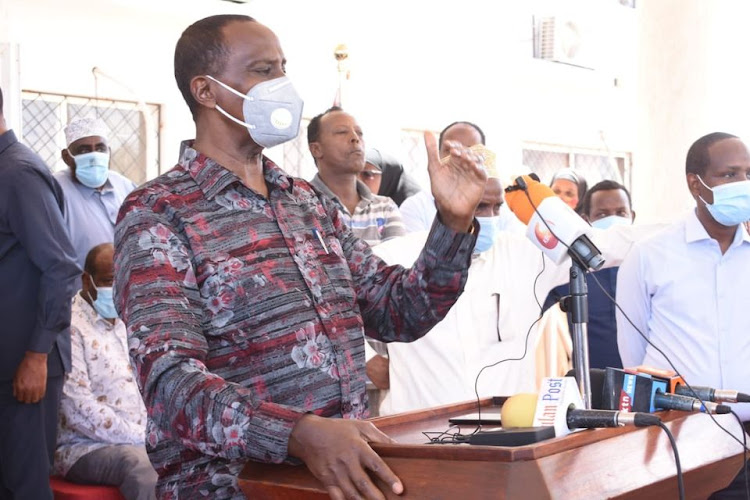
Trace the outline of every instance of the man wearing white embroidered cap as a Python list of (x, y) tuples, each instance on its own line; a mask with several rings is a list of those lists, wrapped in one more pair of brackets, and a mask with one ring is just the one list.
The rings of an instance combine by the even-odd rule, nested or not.
[(135, 183), (118, 173), (110, 170), (110, 161), (111, 149), (108, 142), (109, 130), (101, 119), (88, 117), (74, 119), (65, 127), (66, 147), (61, 153), (63, 161), (70, 168), (54, 174), (63, 189), (65, 196), (67, 229), (76, 252), (76, 259), (79, 266), (83, 268), (87, 252), (96, 245), (114, 240), (114, 226), (119, 208), (126, 196), (136, 187)]

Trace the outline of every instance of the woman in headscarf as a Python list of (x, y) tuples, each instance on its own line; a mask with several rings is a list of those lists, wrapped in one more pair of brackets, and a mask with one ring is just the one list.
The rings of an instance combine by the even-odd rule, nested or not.
[[(405, 172), (403, 166), (398, 160), (391, 156), (383, 153), (376, 149), (369, 149), (366, 154), (366, 164), (365, 169), (360, 175), (360, 179), (372, 189), (376, 194), (390, 197), (399, 207), (405, 199), (421, 190), (419, 184)], [(373, 186), (378, 186), (377, 181), (379, 177), (380, 182), (377, 191), (373, 190)]]
[(587, 183), (582, 174), (578, 173), (571, 168), (565, 168), (555, 173), (552, 178), (550, 185), (554, 193), (563, 200), (563, 201), (577, 212), (579, 212), (587, 189)]

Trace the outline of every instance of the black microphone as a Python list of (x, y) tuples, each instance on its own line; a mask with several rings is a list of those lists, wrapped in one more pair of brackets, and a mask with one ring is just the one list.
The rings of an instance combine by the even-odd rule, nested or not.
[(628, 425), (633, 425), (637, 427), (641, 427), (657, 425), (662, 421), (658, 416), (647, 413), (637, 412), (627, 412), (608, 410), (593, 410), (573, 408), (568, 409), (566, 421), (569, 429), (580, 428), (593, 428), (618, 427)]
[[(704, 401), (708, 401), (720, 403), (723, 402), (738, 403), (746, 403), (750, 402), (750, 395), (733, 390), (721, 389), (716, 389), (708, 387), (698, 386), (691, 386), (698, 398)], [(686, 385), (678, 384), (675, 390), (676, 394), (692, 397), (696, 397), (694, 395)]]
[(702, 401), (691, 396), (680, 395), (676, 394), (664, 393), (661, 389), (657, 389), (653, 399), (654, 406), (658, 409), (670, 409), (682, 411), (697, 411), (715, 414), (725, 414), (730, 412), (731, 408), (725, 405)]

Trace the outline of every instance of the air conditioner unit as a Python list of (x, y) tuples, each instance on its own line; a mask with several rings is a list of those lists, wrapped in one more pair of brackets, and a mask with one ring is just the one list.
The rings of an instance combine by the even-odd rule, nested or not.
[(582, 18), (578, 19), (560, 16), (534, 17), (534, 57), (555, 62), (568, 64), (584, 68), (595, 69), (596, 65), (595, 51), (597, 42), (594, 36), (591, 24)]

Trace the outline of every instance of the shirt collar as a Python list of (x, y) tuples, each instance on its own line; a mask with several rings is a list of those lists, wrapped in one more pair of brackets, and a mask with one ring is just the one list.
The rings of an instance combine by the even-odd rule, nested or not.
[[(324, 194), (331, 198), (339, 204), (343, 206), (340, 200), (330, 189), (325, 183), (318, 173), (316, 174), (310, 183)], [(356, 190), (361, 199), (360, 203), (365, 202), (365, 205), (368, 205), (374, 201), (374, 196), (369, 188), (364, 183), (357, 179)]]
[(74, 296), (74, 303), (80, 310), (90, 324), (95, 325), (101, 325), (104, 329), (109, 330), (113, 328), (121, 320), (117, 317), (114, 324), (111, 323), (97, 313), (94, 307), (86, 301), (82, 295), (83, 291), (81, 291)]
[(374, 201), (374, 196), (371, 190), (363, 182), (358, 179), (357, 182), (357, 189), (359, 196), (360, 194), (361, 199), (366, 201), (368, 205)]
[(14, 144), (18, 141), (13, 131), (14, 130), (7, 130), (4, 134), (0, 135), (0, 153), (1, 153), (10, 146)]
[[(711, 239), (703, 225), (698, 218), (696, 212), (697, 209), (691, 209), (688, 214), (686, 220), (685, 229), (686, 243), (691, 243), (699, 241)], [(750, 236), (745, 229), (743, 224), (739, 224), (735, 237), (731, 245), (733, 247), (743, 242), (750, 243)]]
[[(229, 186), (236, 183), (242, 184), (241, 180), (235, 174), (212, 159), (192, 148), (194, 141), (190, 140), (182, 143), (179, 163), (195, 181), (203, 192), (207, 199), (212, 199)], [(264, 156), (262, 158), (264, 177), (267, 183), (274, 187), (291, 192), (293, 188), (293, 179), (289, 176), (271, 160)]]

